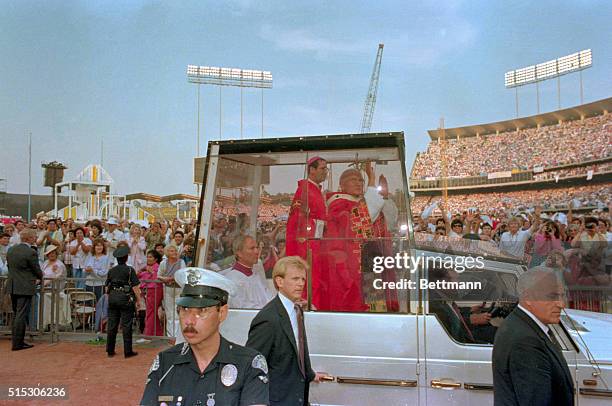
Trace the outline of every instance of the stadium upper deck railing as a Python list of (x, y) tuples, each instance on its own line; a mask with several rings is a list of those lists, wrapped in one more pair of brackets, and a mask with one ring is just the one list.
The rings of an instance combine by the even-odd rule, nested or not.
[[(446, 187), (450, 189), (477, 189), (483, 187), (498, 187), (509, 186), (513, 184), (555, 184), (560, 182), (553, 178), (539, 180), (534, 178), (534, 171), (522, 171), (513, 173), (510, 177), (489, 179), (488, 176), (475, 176), (456, 178), (446, 178)], [(437, 178), (435, 179), (410, 179), (410, 189), (415, 192), (440, 191), (443, 187), (444, 183), (444, 178)], [(598, 172), (593, 174), (593, 181), (608, 180), (612, 171)], [(585, 179), (586, 174), (581, 174), (562, 177), (558, 180), (561, 181)]]

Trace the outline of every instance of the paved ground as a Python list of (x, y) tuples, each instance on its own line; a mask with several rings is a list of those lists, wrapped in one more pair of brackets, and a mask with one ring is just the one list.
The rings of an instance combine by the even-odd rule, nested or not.
[(0, 400), (0, 405), (44, 405), (48, 404), (67, 405), (137, 405), (141, 397), (148, 370), (156, 353), (169, 346), (163, 342), (155, 342), (133, 347), (140, 355), (126, 360), (122, 354), (122, 344), (119, 339), (117, 345), (118, 355), (113, 358), (107, 358), (104, 346), (84, 342), (63, 340), (53, 345), (38, 338), (33, 341), (35, 348), (12, 352), (10, 340), (0, 339), (0, 387), (16, 385), (23, 387), (58, 385), (66, 387), (69, 400)]

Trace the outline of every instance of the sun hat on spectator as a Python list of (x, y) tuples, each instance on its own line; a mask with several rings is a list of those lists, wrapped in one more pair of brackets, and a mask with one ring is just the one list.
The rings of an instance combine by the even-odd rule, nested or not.
[(54, 245), (50, 245), (45, 249), (44, 254), (46, 256), (50, 253), (58, 249), (58, 247)]

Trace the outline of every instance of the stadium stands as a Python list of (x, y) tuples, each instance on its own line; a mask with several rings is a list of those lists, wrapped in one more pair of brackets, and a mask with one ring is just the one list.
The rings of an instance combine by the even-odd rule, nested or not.
[[(483, 136), (474, 136), (448, 140), (445, 153), (448, 177), (486, 176), (487, 174), (506, 171), (531, 170), (538, 167), (547, 167), (571, 164), (576, 164), (612, 157), (612, 117), (609, 113), (593, 117), (566, 122), (561, 124), (505, 132)], [(440, 144), (432, 139), (426, 152), (417, 155), (412, 171), (412, 179), (428, 179), (441, 177), (440, 152)]]
[[(573, 199), (577, 199), (582, 207), (599, 208), (606, 207), (612, 202), (609, 185), (592, 185), (554, 189), (530, 190), (507, 192), (481, 193), (473, 193), (457, 195), (448, 195), (449, 212), (454, 213), (463, 212), (471, 208), (476, 208), (485, 213), (495, 210), (509, 210), (539, 206), (545, 209), (556, 210), (567, 210), (569, 202)], [(440, 199), (440, 195), (435, 196), (417, 196), (412, 199), (412, 214), (420, 214), (432, 202)]]

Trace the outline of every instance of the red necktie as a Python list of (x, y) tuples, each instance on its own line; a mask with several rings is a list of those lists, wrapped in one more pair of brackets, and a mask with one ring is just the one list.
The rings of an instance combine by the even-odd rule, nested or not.
[(296, 312), (297, 317), (298, 331), (298, 358), (299, 366), (300, 370), (304, 376), (306, 376), (305, 371), (305, 365), (304, 342), (304, 330), (303, 313), (301, 307), (297, 305), (293, 305)]

